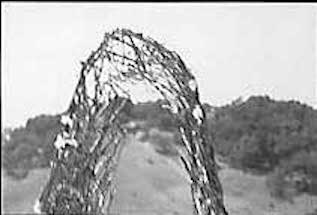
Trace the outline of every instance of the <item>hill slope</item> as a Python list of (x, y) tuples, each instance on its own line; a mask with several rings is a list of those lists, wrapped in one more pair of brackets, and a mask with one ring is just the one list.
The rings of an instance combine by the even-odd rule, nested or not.
[[(118, 169), (116, 180), (117, 192), (111, 209), (114, 214), (126, 215), (131, 214), (163, 215), (192, 214), (192, 204), (188, 180), (186, 174), (179, 164), (173, 160), (157, 153), (153, 148), (153, 144), (143, 143), (133, 140), (124, 149)], [(313, 206), (317, 206), (317, 198), (303, 195), (295, 199), (295, 204), (278, 202), (270, 196), (265, 184), (265, 177), (249, 175), (237, 170), (227, 168), (220, 171), (220, 178), (223, 184), (225, 196), (225, 202), (230, 214), (235, 215), (303, 215), (308, 212), (313, 211)], [(46, 169), (32, 171), (27, 178), (21, 181), (14, 181), (2, 174), (2, 204), (4, 212), (11, 213), (28, 213), (32, 212), (33, 204), (46, 180), (50, 171)]]

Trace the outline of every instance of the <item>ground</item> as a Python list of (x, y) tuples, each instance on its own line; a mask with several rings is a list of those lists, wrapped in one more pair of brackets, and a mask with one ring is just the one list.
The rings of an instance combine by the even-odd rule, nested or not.
[[(181, 168), (180, 163), (175, 159), (158, 154), (154, 149), (152, 144), (139, 142), (134, 140), (127, 144), (122, 154), (116, 178), (117, 192), (112, 207), (112, 214), (125, 215), (143, 214), (150, 215), (192, 215), (192, 203), (190, 194), (189, 183), (185, 170)], [(313, 197), (305, 195), (296, 198), (294, 204), (286, 202), (280, 202), (270, 196), (267, 188), (265, 184), (265, 176), (257, 176), (246, 174), (240, 171), (226, 167), (220, 171), (220, 179), (224, 187), (225, 203), (230, 215), (301, 215), (313, 211), (313, 206), (317, 207), (317, 197)], [(27, 178), (20, 181), (16, 181), (1, 173), (2, 197), (2, 212), (11, 213), (28, 213), (32, 212), (35, 199), (39, 196), (40, 190), (44, 186), (49, 174), (49, 169), (39, 169), (31, 172)]]

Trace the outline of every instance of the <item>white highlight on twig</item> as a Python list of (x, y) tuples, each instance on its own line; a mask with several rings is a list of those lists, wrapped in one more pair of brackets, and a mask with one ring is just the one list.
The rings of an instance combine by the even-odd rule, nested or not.
[(196, 91), (197, 87), (197, 82), (193, 79), (191, 79), (188, 83), (189, 87), (192, 91)]
[(201, 108), (200, 109), (199, 105), (196, 105), (194, 109), (192, 115), (193, 113), (194, 118), (197, 120), (198, 124), (201, 124), (202, 122), (203, 114)]
[(69, 115), (62, 115), (61, 118), (61, 123), (64, 125), (69, 125), (71, 128), (73, 126), (73, 122), (71, 118), (70, 119)]
[(66, 140), (59, 134), (56, 139), (54, 143), (54, 145), (57, 149), (61, 149), (65, 148), (66, 144), (70, 145), (71, 146), (77, 147), (78, 145), (77, 141), (74, 139), (68, 139)]
[(190, 144), (187, 139), (186, 134), (185, 136), (185, 131), (183, 127), (180, 127), (181, 136), (187, 150), (190, 155), (192, 152)]
[[(211, 215), (215, 215), (215, 214), (214, 210), (211, 210)], [(208, 200), (210, 200), (209, 198)]]
[(54, 141), (54, 146), (58, 149), (60, 149), (64, 147), (65, 146), (65, 142), (63, 138), (62, 138), (60, 134), (56, 137), (55, 143)]
[(40, 203), (38, 199), (37, 198), (33, 207), (33, 211), (37, 214), (41, 214)]

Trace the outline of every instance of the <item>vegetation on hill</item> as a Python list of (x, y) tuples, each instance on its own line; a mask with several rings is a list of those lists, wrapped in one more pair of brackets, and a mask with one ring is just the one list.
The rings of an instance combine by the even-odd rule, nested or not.
[(29, 119), (24, 127), (22, 127), (11, 130), (8, 133), (9, 138), (2, 138), (2, 151), (1, 149), (2, 157), (2, 165), (6, 170), (8, 174), (14, 176), (18, 178), (26, 176), (29, 169), (44, 167), (48, 167), (52, 156), (53, 148), (53, 144), (52, 144), (57, 133), (60, 125), (58, 124), (59, 116), (57, 115), (52, 116), (50, 115), (39, 115), (39, 116)]
[(266, 96), (253, 96), (246, 101), (236, 100), (232, 104), (216, 109), (215, 113), (214, 120), (208, 120), (210, 132), (214, 134), (216, 151), (228, 160), (231, 166), (255, 173), (264, 173), (269, 174), (268, 185), (271, 187), (273, 195), (283, 198), (290, 195), (289, 191), (295, 189), (295, 193), (306, 192), (317, 195), (317, 111), (307, 105), (294, 101), (275, 101)]
[[(233, 167), (254, 173), (269, 174), (268, 183), (274, 195), (283, 198), (289, 195), (289, 190), (294, 190), (298, 193), (305, 192), (317, 195), (317, 111), (307, 105), (294, 101), (276, 101), (266, 96), (252, 96), (246, 102), (239, 99), (225, 106), (216, 108), (207, 104), (203, 105), (207, 115), (207, 124), (208, 132), (213, 141), (216, 153), (229, 163)], [(52, 152), (54, 138), (59, 130), (59, 115), (41, 115), (28, 120), (25, 127), (6, 131), (11, 138), (5, 138), (2, 134), (2, 165), (9, 174), (22, 177), (26, 175), (29, 168), (48, 167)], [(122, 122), (134, 122), (138, 125), (134, 129), (146, 132), (146, 138), (158, 145), (159, 153), (175, 156), (176, 152), (170, 144), (181, 143), (175, 121), (167, 109), (162, 108), (163, 101), (159, 101), (134, 104), (129, 101), (120, 116)], [(163, 135), (157, 132), (151, 132), (152, 127), (160, 131)], [(169, 133), (172, 135), (164, 135)]]
[(309, 151), (316, 148), (317, 144), (317, 111), (308, 106), (299, 103), (294, 101), (287, 101), (289, 102), (271, 100), (268, 96), (249, 97), (246, 102), (236, 101), (229, 105), (217, 109), (215, 116), (215, 120), (210, 121), (210, 128), (215, 135), (217, 151), (222, 155), (230, 158), (232, 164), (242, 167), (266, 172), (272, 170), (283, 161), (302, 151)]

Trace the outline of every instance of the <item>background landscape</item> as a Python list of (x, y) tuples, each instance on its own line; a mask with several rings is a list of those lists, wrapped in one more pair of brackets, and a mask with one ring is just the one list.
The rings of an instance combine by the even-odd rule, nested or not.
[[(311, 107), (296, 101), (276, 101), (267, 96), (252, 96), (245, 101), (237, 99), (229, 104), (221, 107), (213, 107), (206, 103), (203, 105), (207, 115), (208, 132), (211, 146), (215, 147), (216, 155), (219, 167), (219, 174), (224, 190), (225, 202), (230, 214), (245, 214), (308, 215), (317, 214), (317, 111)], [(178, 131), (173, 119), (167, 110), (162, 108), (163, 101), (159, 100), (154, 102), (147, 102), (135, 104), (131, 102), (125, 107), (119, 118), (130, 125), (129, 133), (119, 166), (115, 182), (117, 187), (117, 193), (112, 208), (113, 214), (192, 214), (192, 204), (189, 187), (189, 180), (178, 158), (177, 147), (182, 147)], [(2, 131), (2, 175), (2, 207), (5, 213), (21, 213), (32, 212), (34, 203), (49, 176), (49, 163), (53, 150), (53, 142), (56, 134), (59, 130), (59, 115), (47, 115), (43, 114), (28, 120), (25, 126), (17, 128), (7, 128)]]

